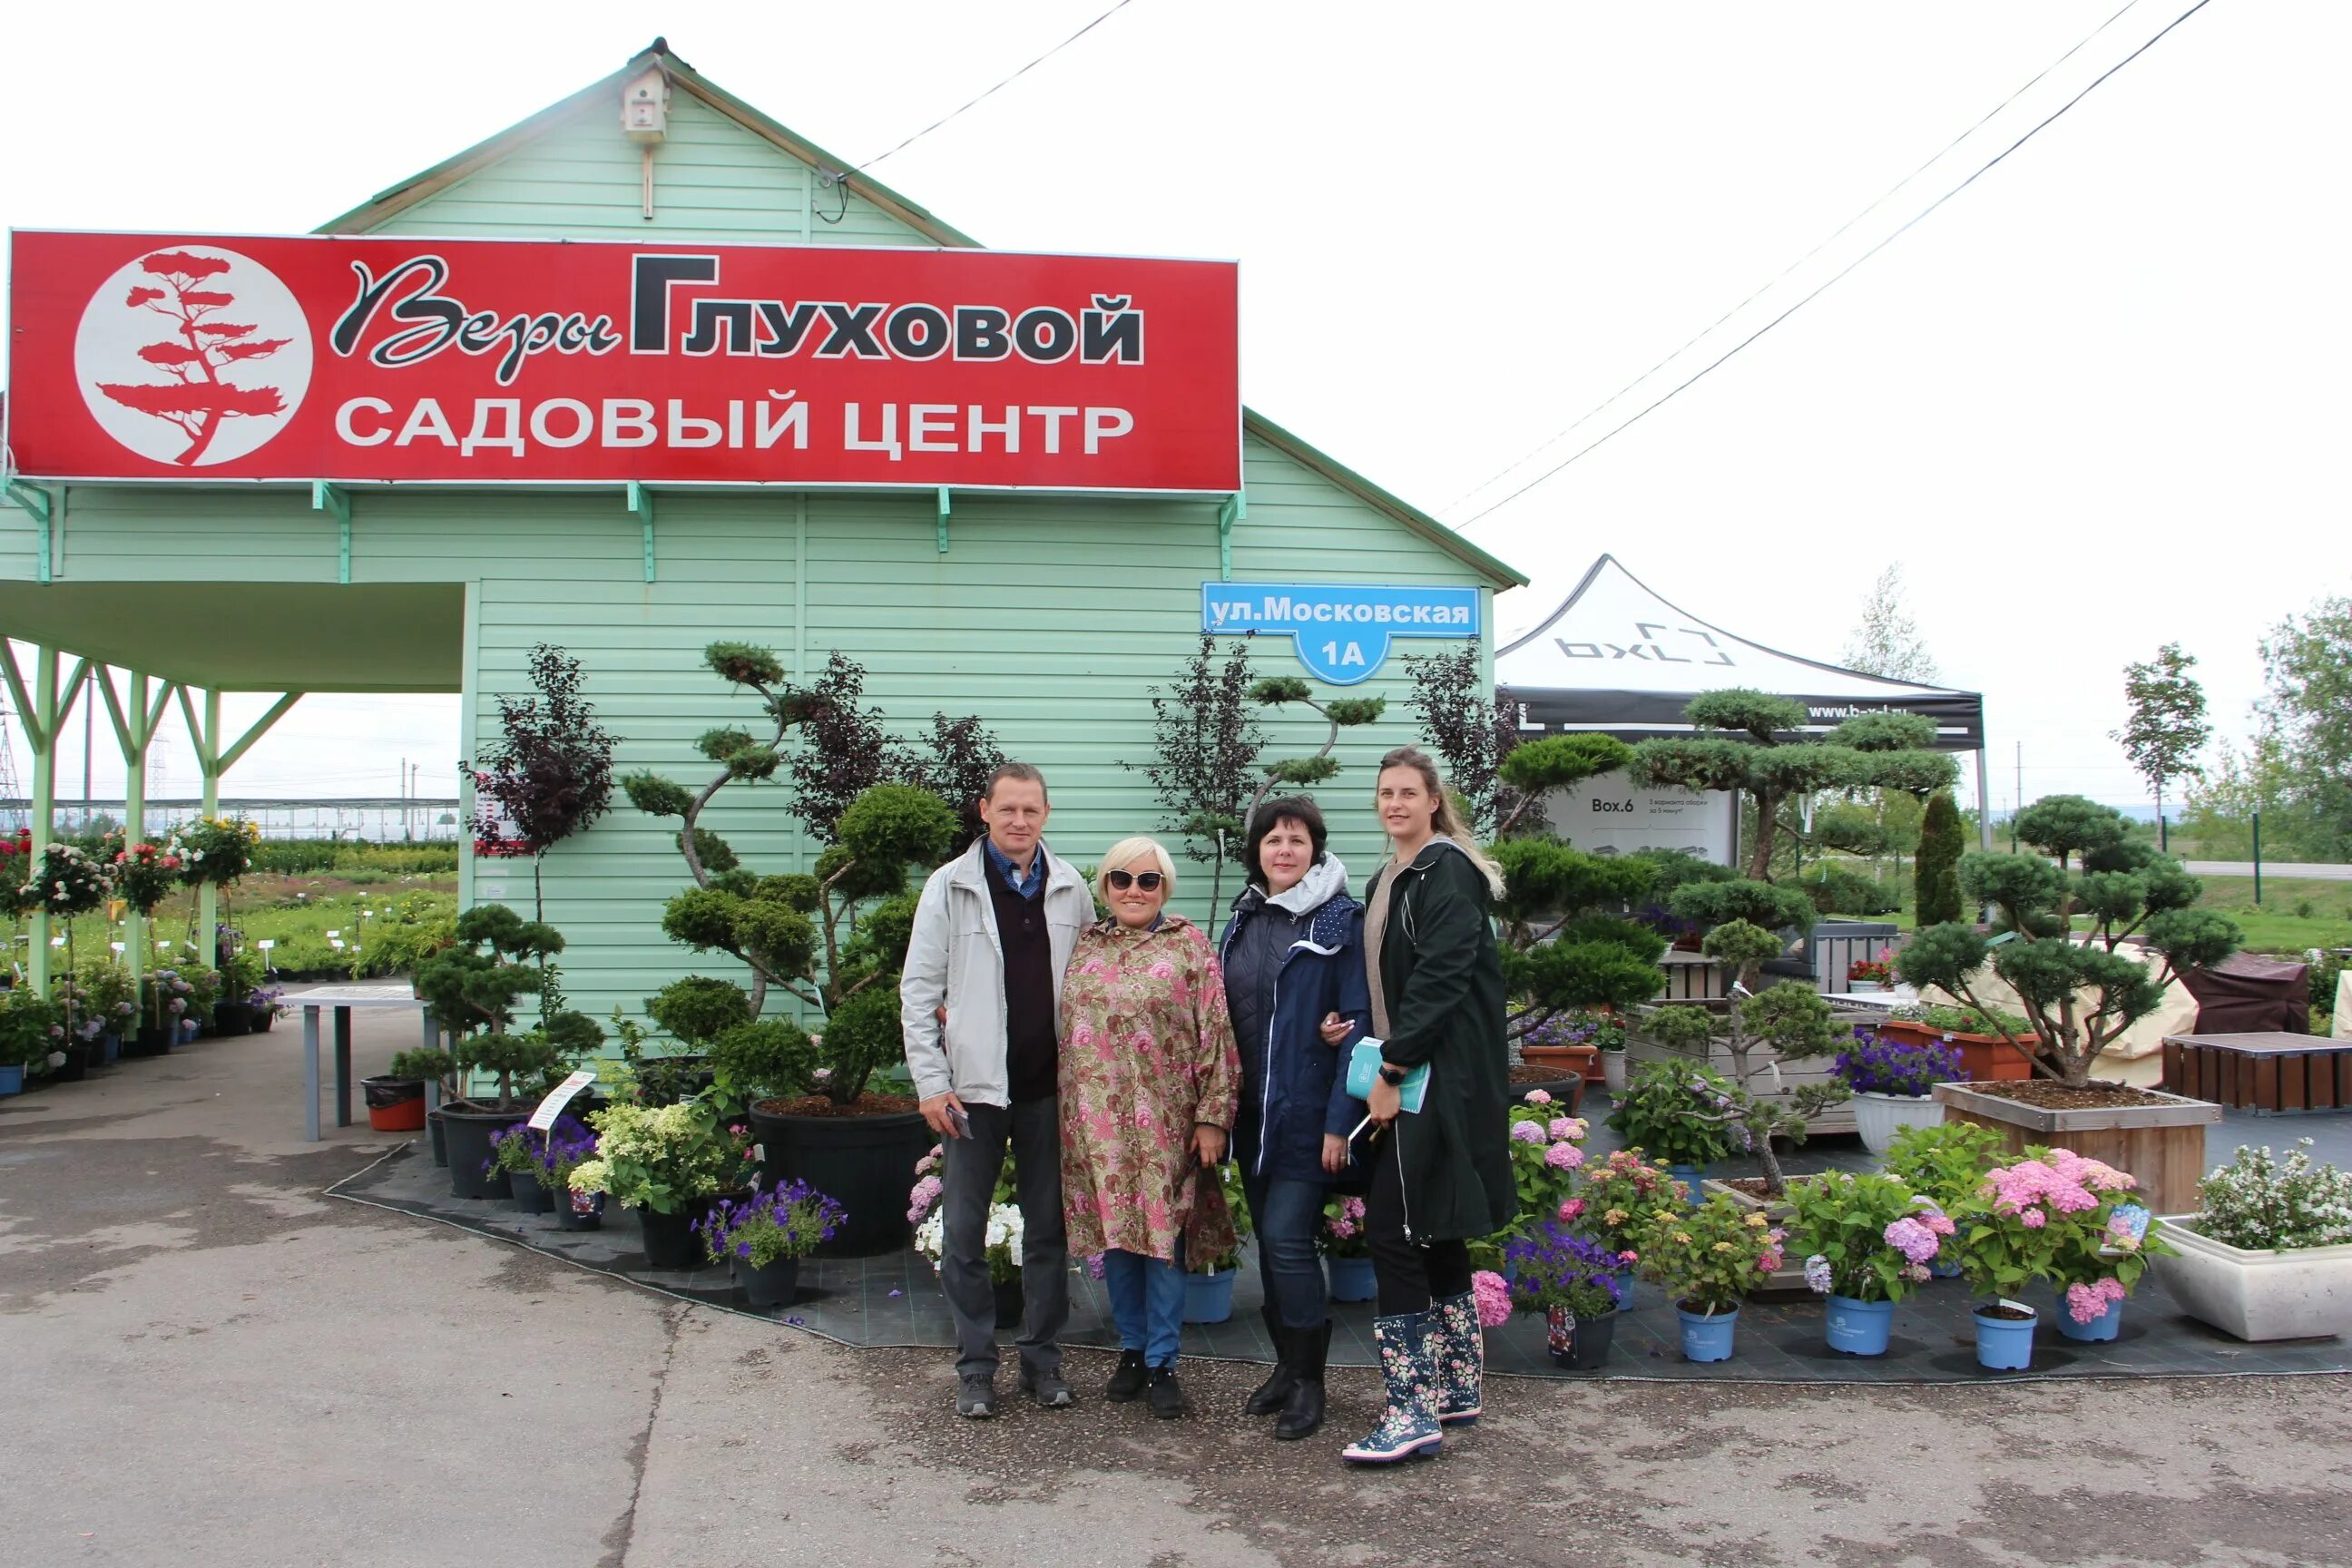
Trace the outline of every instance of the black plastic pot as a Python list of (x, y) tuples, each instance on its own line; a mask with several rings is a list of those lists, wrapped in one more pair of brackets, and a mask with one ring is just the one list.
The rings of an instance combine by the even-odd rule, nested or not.
[(559, 1196), (554, 1207), (560, 1228), (572, 1231), (601, 1230), (606, 1197), (603, 1193), (578, 1194), (567, 1191)]
[(791, 1303), (796, 1292), (801, 1260), (797, 1258), (782, 1258), (758, 1268), (738, 1259), (733, 1265), (734, 1279), (744, 1290), (749, 1306), (766, 1309)]
[(529, 1120), (529, 1109), (498, 1111), (444, 1108), (437, 1113), (443, 1131), (453, 1196), (473, 1199), (509, 1197), (511, 1191), (507, 1173), (487, 1173), (492, 1135)]
[(64, 1047), (65, 1063), (52, 1070), (48, 1077), (48, 1081), (57, 1083), (78, 1082), (87, 1078), (90, 1054), (95, 1047), (94, 1043), (76, 1041)]
[(245, 1003), (223, 1001), (215, 1005), (211, 1031), (215, 1036), (239, 1037), (251, 1031), (252, 1011)]
[(772, 1190), (797, 1178), (840, 1203), (847, 1215), (832, 1241), (819, 1245), (816, 1256), (844, 1258), (877, 1256), (902, 1249), (910, 1243), (913, 1226), (906, 1217), (908, 1192), (916, 1180), (914, 1166), (936, 1140), (918, 1111), (864, 1116), (777, 1115), (755, 1107), (749, 1120), (761, 1148), (764, 1184)]
[(436, 1108), (428, 1111), (426, 1120), (430, 1150), (434, 1164), (437, 1167), (446, 1167), (448, 1163), (446, 1138), (442, 1119), (442, 1111)]
[(142, 1058), (164, 1055), (168, 1050), (176, 1026), (176, 1023), (162, 1025), (142, 1022), (134, 1033), (123, 1036), (121, 1056), (125, 1058)]
[(509, 1176), (511, 1198), (518, 1209), (526, 1214), (545, 1214), (552, 1211), (551, 1194), (534, 1173), (511, 1173)]
[(651, 1269), (678, 1271), (697, 1269), (708, 1262), (702, 1240), (693, 1228), (708, 1213), (710, 1199), (687, 1199), (677, 1211), (666, 1215), (649, 1208), (637, 1208), (647, 1266)]

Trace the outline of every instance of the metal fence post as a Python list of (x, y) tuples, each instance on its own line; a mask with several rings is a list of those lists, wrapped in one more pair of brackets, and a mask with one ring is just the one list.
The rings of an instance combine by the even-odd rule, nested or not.
[(2252, 813), (2252, 845), (2253, 884), (2253, 902), (2258, 908), (2262, 901), (2262, 860), (2259, 809)]

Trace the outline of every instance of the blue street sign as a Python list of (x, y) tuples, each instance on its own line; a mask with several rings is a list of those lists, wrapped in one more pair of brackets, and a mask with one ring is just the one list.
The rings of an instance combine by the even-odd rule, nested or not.
[(1363, 682), (1382, 666), (1393, 637), (1474, 638), (1481, 635), (1479, 593), (1476, 588), (1416, 585), (1267, 584), (1209, 582), (1202, 584), (1202, 631), (1218, 635), (1257, 633), (1291, 636), (1300, 662), (1319, 680), (1338, 686)]

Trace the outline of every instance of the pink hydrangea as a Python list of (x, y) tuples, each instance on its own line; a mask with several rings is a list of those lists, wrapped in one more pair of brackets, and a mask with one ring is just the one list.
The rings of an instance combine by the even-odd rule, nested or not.
[(1545, 1163), (1549, 1167), (1559, 1170), (1572, 1170), (1584, 1163), (1583, 1152), (1571, 1142), (1560, 1142), (1552, 1143), (1545, 1152)]
[(1777, 1248), (1765, 1251), (1759, 1257), (1758, 1266), (1760, 1272), (1770, 1273), (1779, 1270), (1782, 1266), (1784, 1259), (1782, 1252)]
[(2125, 1300), (2127, 1291), (2119, 1280), (2110, 1277), (2087, 1285), (2079, 1283), (2068, 1285), (2065, 1292), (2070, 1316), (2078, 1323), (2088, 1324), (2104, 1316), (2111, 1303), (2119, 1303)]
[(925, 1174), (916, 1184), (910, 1194), (910, 1206), (908, 1218), (913, 1223), (919, 1223), (926, 1217), (942, 1192), (943, 1186), (940, 1177), (935, 1174)]
[(1935, 1257), (1939, 1247), (1938, 1235), (1918, 1219), (1907, 1216), (1894, 1221), (1885, 1227), (1883, 1237), (1885, 1242), (1901, 1252), (1908, 1262), (1915, 1265), (1924, 1265)]
[(1532, 1121), (1519, 1121), (1512, 1124), (1509, 1135), (1513, 1140), (1532, 1144), (1539, 1144), (1546, 1141), (1545, 1131), (1541, 1124)]
[(1525, 1103), (1540, 1106), (1552, 1103), (1553, 1098), (1549, 1091), (1538, 1089), (1530, 1090), (1523, 1097)]
[(1582, 1215), (1586, 1207), (1585, 1200), (1579, 1198), (1570, 1198), (1561, 1204), (1558, 1212), (1558, 1217), (1563, 1223), (1572, 1223)]
[(1497, 1328), (1509, 1321), (1513, 1310), (1509, 1285), (1499, 1274), (1486, 1270), (1478, 1270), (1473, 1276), (1473, 1290), (1480, 1324), (1486, 1328)]
[(2020, 1217), (2021, 1223), (2025, 1227), (2037, 1229), (2044, 1227), (2047, 1222), (2047, 1217), (2044, 1212), (2038, 1208), (2027, 1208), (2021, 1213)]
[(1585, 1122), (1580, 1119), (1558, 1116), (1550, 1121), (1548, 1127), (1549, 1135), (1555, 1140), (1578, 1141), (1584, 1137), (1587, 1130)]

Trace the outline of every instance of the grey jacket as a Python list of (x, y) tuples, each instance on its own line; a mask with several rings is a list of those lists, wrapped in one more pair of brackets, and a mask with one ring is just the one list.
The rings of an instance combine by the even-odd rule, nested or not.
[[(983, 844), (977, 840), (968, 850), (928, 878), (919, 900), (900, 984), (905, 1056), (919, 1096), (926, 1099), (951, 1089), (963, 1100), (1002, 1107), (1009, 1102), (1003, 961), (986, 872)], [(1096, 917), (1092, 895), (1075, 866), (1042, 847), (1048, 858), (1046, 885), (1040, 895), (1048, 929), (1058, 1026), (1061, 983), (1079, 933)], [(943, 1029), (937, 1014), (942, 1006), (948, 1016)]]

